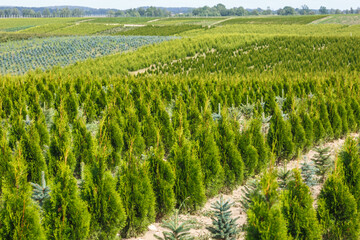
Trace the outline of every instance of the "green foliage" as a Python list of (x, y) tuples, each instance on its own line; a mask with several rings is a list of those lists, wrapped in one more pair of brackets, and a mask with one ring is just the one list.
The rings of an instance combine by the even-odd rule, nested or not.
[(84, 119), (80, 118), (74, 120), (73, 124), (72, 135), (73, 139), (72, 140), (74, 157), (76, 161), (75, 171), (79, 176), (80, 170), (80, 165), (82, 162), (87, 165), (91, 165), (94, 161), (94, 146), (95, 144), (90, 132), (87, 131)]
[(2, 193), (3, 176), (4, 177), (5, 175), (9, 170), (10, 165), (9, 164), (12, 158), (12, 152), (8, 145), (8, 143), (6, 139), (6, 133), (0, 126), (0, 197)]
[(185, 207), (191, 210), (197, 209), (203, 205), (206, 201), (205, 190), (202, 179), (203, 179), (200, 162), (198, 160), (196, 155), (195, 150), (190, 141), (185, 138), (180, 130), (178, 141), (174, 145), (168, 157), (168, 161), (172, 164), (175, 174), (175, 184), (174, 188), (175, 196), (177, 201), (177, 205), (180, 205), (180, 203), (185, 202)]
[(360, 208), (360, 160), (359, 149), (358, 144), (356, 140), (349, 137), (346, 140), (342, 150), (340, 154), (339, 162), (343, 165), (344, 177), (345, 183), (354, 197), (357, 203), (359, 210)]
[[(303, 128), (304, 128), (306, 141), (304, 147), (306, 150), (311, 148), (313, 144), (314, 140), (314, 124), (312, 119), (310, 118), (309, 114), (305, 112), (300, 115), (301, 116)], [(319, 135), (320, 139), (321, 137), (321, 133)]]
[(45, 174), (43, 170), (41, 173), (41, 185), (38, 185), (40, 184), (30, 182), (33, 188), (33, 192), (32, 197), (33, 200), (38, 202), (40, 206), (41, 207), (42, 207), (45, 201), (49, 199), (50, 199), (50, 188), (46, 184)]
[[(329, 117), (328, 109), (324, 101), (321, 101), (321, 103), (319, 106), (320, 109), (319, 110), (320, 120), (322, 123), (325, 133), (325, 137), (328, 139), (332, 139), (334, 136), (333, 128), (332, 127)], [(334, 114), (332, 120), (334, 120), (334, 127), (335, 125), (337, 126), (339, 125), (337, 119), (338, 121), (338, 118), (334, 116), (336, 114)], [(334, 113), (336, 112), (332, 112)]]
[(291, 158), (294, 152), (294, 144), (292, 141), (292, 136), (291, 129), (288, 123), (284, 120), (278, 107), (276, 107), (273, 115), (270, 122), (270, 128), (269, 132), (267, 136), (267, 140), (268, 144), (272, 150), (273, 151), (275, 152), (278, 157), (287, 158)]
[(341, 118), (338, 113), (337, 106), (335, 103), (331, 102), (330, 102), (328, 106), (329, 116), (330, 123), (333, 130), (334, 138), (337, 139), (341, 137), (339, 136), (342, 136), (343, 129), (342, 131), (342, 122)]
[(171, 231), (167, 231), (163, 232), (163, 237), (162, 237), (155, 235), (156, 239), (163, 240), (191, 240), (194, 238), (190, 236), (190, 233), (191, 225), (187, 222), (180, 223), (179, 218), (179, 210), (176, 210), (175, 213), (172, 218), (168, 221), (164, 221), (162, 225), (164, 228), (169, 230)]
[(30, 128), (21, 139), (20, 144), (21, 150), (27, 166), (28, 173), (27, 177), (29, 182), (40, 183), (42, 180), (41, 172), (47, 171), (47, 166), (43, 155), (40, 146), (40, 141), (38, 133), (34, 125), (31, 125)]
[(316, 175), (320, 177), (320, 182), (322, 183), (324, 182), (327, 175), (330, 171), (331, 170), (333, 165), (329, 152), (329, 148), (316, 148), (315, 151), (317, 152), (311, 160), (314, 162), (317, 169), (316, 170)]
[(3, 193), (0, 205), (0, 239), (45, 239), (44, 232), (40, 222), (40, 213), (38, 208), (31, 198), (31, 187), (27, 180), (27, 172), (24, 159), (20, 148), (16, 148), (14, 158), (8, 159), (8, 170), (5, 174), (2, 189)]
[(277, 190), (278, 186), (276, 179), (276, 175), (270, 171), (265, 173), (261, 180), (261, 196), (255, 196), (252, 202), (251, 206), (247, 212), (246, 234), (245, 238), (249, 240), (262, 239), (289, 239), (286, 226), (287, 224), (282, 212)]
[(310, 187), (312, 187), (316, 185), (317, 184), (317, 180), (318, 179), (314, 178), (316, 171), (317, 173), (317, 168), (313, 165), (315, 164), (309, 161), (309, 163), (306, 158), (304, 163), (301, 163), (301, 174), (303, 178), (306, 185)]
[(76, 164), (74, 156), (71, 150), (72, 144), (71, 140), (71, 136), (66, 114), (61, 104), (59, 111), (55, 117), (54, 124), (51, 129), (51, 140), (49, 148), (48, 170), (51, 176), (57, 175), (58, 170), (61, 163), (66, 162), (72, 171), (74, 169)]
[(88, 211), (91, 215), (90, 228), (90, 236), (96, 236), (101, 239), (114, 239), (117, 234), (121, 231), (125, 224), (126, 217), (121, 198), (119, 194), (116, 190), (116, 181), (109, 171), (106, 170), (106, 153), (106, 149), (100, 149), (95, 156), (95, 161), (92, 165), (86, 166), (82, 174), (83, 176), (81, 186), (81, 197), (87, 204)]
[(302, 151), (305, 146), (306, 142), (306, 133), (302, 125), (301, 124), (301, 120), (299, 116), (293, 113), (293, 114), (290, 115), (291, 130), (293, 138), (293, 142), (295, 146), (295, 152)]
[(217, 144), (219, 148), (221, 159), (221, 164), (223, 167), (225, 174), (225, 186), (230, 188), (234, 188), (237, 184), (241, 184), (243, 180), (244, 176), (244, 164), (241, 155), (236, 146), (235, 141), (235, 134), (232, 129), (228, 120), (223, 112), (223, 118), (219, 121), (218, 128)]
[(358, 239), (359, 233), (359, 226), (357, 206), (356, 200), (349, 190), (349, 189), (344, 181), (341, 164), (338, 164), (337, 168), (334, 173), (329, 176), (325, 182), (318, 198), (318, 206), (317, 211), (319, 222), (323, 229), (323, 239)]
[(212, 208), (213, 208), (215, 212), (214, 217), (212, 217), (212, 226), (206, 228), (211, 232), (212, 236), (212, 239), (231, 240), (236, 240), (239, 230), (236, 221), (239, 218), (235, 218), (235, 219), (231, 217), (231, 211), (230, 209), (234, 203), (230, 203), (229, 200), (225, 201), (224, 200), (222, 195), (219, 202), (218, 200), (216, 203), (212, 204)]
[(203, 175), (203, 181), (207, 196), (213, 196), (218, 193), (223, 186), (225, 177), (223, 168), (221, 165), (221, 161), (219, 149), (215, 141), (214, 136), (214, 127), (212, 124), (213, 121), (209, 112), (207, 111), (204, 116), (203, 126), (202, 126), (196, 139), (197, 141), (197, 147), (198, 157), (200, 161)]
[(319, 118), (316, 118), (314, 121), (314, 139), (316, 143), (318, 143), (322, 141), (323, 139), (324, 141), (325, 135), (325, 130), (321, 121)]
[(288, 188), (282, 194), (282, 209), (284, 216), (288, 223), (287, 227), (289, 235), (293, 237), (293, 239), (322, 239), (321, 234), (322, 232), (317, 219), (315, 210), (313, 207), (313, 201), (309, 187), (303, 183), (300, 172), (298, 170), (294, 170), (294, 179), (288, 183)]
[(283, 169), (280, 169), (279, 173), (278, 171), (278, 178), (280, 179), (279, 186), (282, 189), (287, 189), (288, 185), (291, 180), (291, 179), (293, 176), (292, 171), (287, 169), (287, 162), (285, 162), (284, 165)]
[(118, 191), (121, 196), (127, 218), (125, 227), (122, 231), (122, 235), (127, 237), (136, 235), (144, 231), (155, 219), (156, 214), (155, 211), (156, 198), (152, 188), (151, 182), (145, 165), (139, 162), (140, 160), (132, 153), (132, 149), (130, 149), (125, 158), (125, 162), (118, 174)]
[(151, 175), (150, 180), (151, 180), (156, 200), (157, 215), (162, 216), (167, 215), (172, 212), (176, 204), (176, 200), (173, 188), (175, 183), (175, 174), (170, 163), (164, 159), (164, 152), (163, 152), (160, 147), (154, 149), (149, 152), (149, 156), (146, 162), (148, 166), (148, 171)]
[(87, 206), (85, 202), (81, 200), (77, 186), (76, 179), (73, 177), (72, 172), (69, 167), (65, 162), (59, 164), (56, 176), (51, 187), (50, 199), (44, 203), (44, 207), (45, 215), (44, 224), (46, 231), (47, 239), (86, 239), (89, 233), (90, 215), (87, 209)]
[(255, 179), (251, 180), (249, 180), (244, 187), (244, 188), (242, 191), (243, 196), (240, 202), (244, 211), (247, 211), (252, 205), (254, 200), (263, 197), (259, 180)]
[(258, 157), (258, 161), (257, 165), (256, 172), (259, 172), (266, 167), (268, 163), (270, 158), (270, 154), (268, 146), (266, 145), (265, 138), (261, 131), (262, 127), (261, 121), (256, 119), (251, 122), (250, 127), (248, 130), (250, 133), (251, 137), (250, 142), (253, 147), (257, 150)]

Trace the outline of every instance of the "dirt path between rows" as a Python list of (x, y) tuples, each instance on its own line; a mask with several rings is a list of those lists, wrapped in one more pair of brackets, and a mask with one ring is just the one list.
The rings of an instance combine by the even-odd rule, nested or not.
[[(194, 224), (195, 228), (191, 230), (191, 235), (197, 239), (210, 239), (210, 233), (206, 230), (206, 226), (211, 225), (212, 222), (210, 216), (212, 210), (211, 207), (212, 204), (219, 200), (220, 195), (213, 198), (207, 200), (207, 202), (203, 208), (199, 211), (192, 215), (188, 214), (179, 216), (183, 220), (188, 220)], [(242, 199), (244, 186), (240, 186), (231, 193), (227, 195), (223, 195), (224, 199), (229, 199), (235, 203), (232, 208), (233, 217), (237, 217), (239, 218), (237, 222), (240, 227), (246, 223), (246, 214), (243, 210), (241, 206), (240, 201)], [(149, 226), (148, 231), (142, 236), (136, 238), (132, 238), (128, 240), (156, 240), (154, 234), (161, 236), (161, 234), (165, 230), (161, 227), (161, 223), (157, 222)], [(329, 142), (321, 145), (321, 147), (330, 147), (330, 155), (334, 158), (340, 150), (343, 145), (345, 141), (345, 138)], [(309, 161), (313, 158), (316, 153), (314, 150), (310, 150), (308, 153), (304, 154), (300, 161), (295, 160), (288, 162), (287, 167), (288, 170), (301, 167), (301, 163), (305, 162), (305, 160)], [(316, 199), (321, 189), (321, 185), (319, 184), (311, 188), (312, 196)], [(354, 134), (350, 134), (351, 137), (359, 137), (358, 133)], [(244, 239), (244, 233), (237, 239)], [(278, 170), (279, 169), (284, 167), (282, 165), (277, 166)]]
[(210, 27), (216, 25), (229, 20), (235, 18), (233, 17), (229, 17), (231, 18), (227, 18), (213, 23), (208, 26)]

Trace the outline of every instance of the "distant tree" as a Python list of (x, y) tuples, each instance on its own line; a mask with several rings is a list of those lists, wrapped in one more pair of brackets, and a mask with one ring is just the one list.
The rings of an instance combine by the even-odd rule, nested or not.
[(328, 14), (328, 11), (326, 7), (325, 6), (321, 6), (319, 10), (319, 13), (322, 14)]
[(280, 9), (277, 11), (278, 15), (295, 15), (296, 13), (295, 9), (289, 6), (286, 6), (282, 9)]
[(47, 8), (45, 8), (42, 12), (42, 16), (45, 17), (50, 17), (51, 14), (49, 9)]
[(308, 6), (306, 5), (302, 5), (301, 10), (298, 12), (302, 15), (308, 15), (310, 12), (310, 10)]

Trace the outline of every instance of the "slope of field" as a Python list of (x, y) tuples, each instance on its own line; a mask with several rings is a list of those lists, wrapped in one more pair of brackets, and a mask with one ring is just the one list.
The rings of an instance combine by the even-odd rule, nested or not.
[(77, 21), (82, 21), (86, 19), (84, 18), (8, 18), (6, 19), (1, 19), (0, 22), (0, 32), (3, 31), (8, 31), (12, 29), (18, 28), (19, 30), (18, 31), (22, 30), (22, 28), (26, 28), (30, 26), (34, 27), (37, 26), (47, 25), (50, 24), (73, 23)]
[(359, 25), (360, 23), (360, 15), (356, 15), (350, 14), (352, 15), (332, 15), (322, 19), (319, 19), (313, 22), (315, 24), (332, 24), (351, 25)]
[(220, 25), (244, 24), (284, 24), (288, 25), (295, 24), (308, 24), (316, 20), (326, 17), (325, 15), (316, 15), (312, 16), (271, 16), (263, 17), (265, 16), (253, 17), (240, 17), (232, 18), (228, 20), (221, 23)]
[(61, 66), (65, 66), (76, 62), (85, 60), (89, 58), (93, 58), (130, 50), (138, 48), (144, 45), (162, 42), (171, 38), (165, 37), (138, 37), (130, 36), (126, 37), (104, 36), (87, 36), (85, 37), (61, 37), (38, 39), (4, 43), (0, 45), (0, 68), (2, 74), (21, 74), (25, 73), (29, 70), (38, 68), (45, 70), (57, 65)]
[(131, 36), (129, 35), (138, 36), (170, 36), (180, 34), (185, 32), (188, 31), (196, 29), (202, 29), (202, 26), (198, 25), (185, 25), (165, 26), (158, 26), (148, 25), (148, 26), (132, 28), (133, 29), (118, 32), (116, 35), (124, 35)]

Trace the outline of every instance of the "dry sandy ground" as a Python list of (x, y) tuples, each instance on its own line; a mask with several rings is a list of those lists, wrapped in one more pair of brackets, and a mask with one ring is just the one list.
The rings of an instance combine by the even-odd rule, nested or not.
[[(197, 239), (210, 239), (209, 232), (205, 228), (212, 223), (210, 216), (212, 211), (211, 205), (220, 199), (220, 195), (208, 200), (203, 209), (199, 211), (192, 215), (180, 215), (181, 219), (188, 220), (193, 223), (195, 228), (191, 230), (192, 235)], [(229, 199), (235, 203), (232, 208), (233, 217), (237, 217), (239, 218), (237, 222), (240, 227), (246, 223), (246, 214), (243, 210), (241, 206), (240, 201), (242, 198), (244, 186), (240, 186), (231, 193), (227, 195), (223, 195), (224, 199)], [(161, 236), (161, 232), (165, 230), (161, 227), (161, 223), (157, 222), (149, 226), (148, 231), (142, 236), (136, 238), (132, 238), (128, 240), (156, 240), (154, 234)], [(287, 165), (288, 170), (301, 167), (301, 164), (306, 158), (308, 162), (313, 158), (316, 153), (314, 150), (310, 150), (308, 153), (304, 154), (302, 160), (297, 161), (297, 160), (290, 161)], [(322, 147), (330, 147), (331, 150), (330, 155), (334, 158), (341, 148), (345, 141), (345, 139), (339, 139), (322, 145)], [(321, 189), (321, 185), (318, 185), (311, 188), (312, 194), (315, 200)], [(360, 134), (351, 134), (352, 137), (358, 137)], [(244, 239), (243, 233), (238, 239)], [(281, 165), (277, 168), (284, 168)]]

